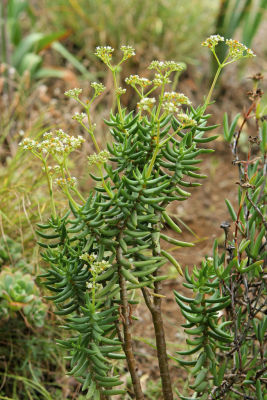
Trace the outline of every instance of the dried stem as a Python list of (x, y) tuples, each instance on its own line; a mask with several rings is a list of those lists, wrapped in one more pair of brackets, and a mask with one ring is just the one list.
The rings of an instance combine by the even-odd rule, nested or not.
[(130, 326), (129, 309), (129, 305), (127, 297), (126, 281), (121, 272), (122, 249), (119, 246), (117, 249), (117, 254), (118, 270), (120, 290), (121, 304), (121, 308), (123, 331), (123, 347), (126, 357), (128, 367), (131, 377), (135, 395), (137, 400), (144, 400), (144, 395), (141, 387), (140, 380), (137, 374), (136, 360), (134, 356), (132, 343), (133, 343)]
[(230, 388), (230, 392), (231, 391), (239, 396), (242, 396), (239, 398), (243, 398), (242, 397), (246, 400), (256, 400), (256, 397), (252, 397), (242, 393), (233, 388)]
[[(142, 288), (143, 295), (147, 306), (151, 313), (155, 332), (157, 353), (158, 360), (162, 384), (162, 388), (164, 400), (173, 400), (173, 396), (171, 383), (169, 371), (165, 337), (163, 322), (161, 314), (161, 298), (156, 296), (154, 298), (154, 303), (151, 302), (149, 293), (146, 288)], [(154, 293), (157, 294), (161, 293), (159, 282), (155, 282), (154, 287)]]
[(256, 109), (257, 102), (255, 101), (254, 101), (249, 108), (245, 114), (243, 120), (237, 133), (233, 144), (233, 153), (235, 157), (235, 161), (239, 160), (238, 159), (237, 151), (238, 147), (238, 145), (241, 133), (245, 124), (246, 124), (250, 117), (251, 112)]
[[(156, 341), (157, 354), (159, 366), (162, 385), (163, 396), (164, 400), (173, 400), (173, 395), (171, 381), (169, 372), (168, 359), (167, 355), (164, 328), (162, 317), (161, 308), (161, 297), (156, 295), (159, 295), (161, 291), (161, 284), (159, 281), (154, 283), (154, 294), (155, 294), (153, 302), (151, 300), (148, 292), (146, 288), (142, 288), (142, 292), (147, 306), (151, 313), (153, 322)], [(157, 240), (152, 239), (154, 244), (153, 255), (158, 257), (160, 254), (160, 250), (159, 239)], [(157, 232), (160, 228), (159, 223), (154, 227)], [(155, 277), (157, 275), (157, 271), (154, 274)]]

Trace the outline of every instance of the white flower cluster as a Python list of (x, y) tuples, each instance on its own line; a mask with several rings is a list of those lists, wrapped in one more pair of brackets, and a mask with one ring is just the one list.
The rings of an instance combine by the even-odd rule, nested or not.
[[(56, 165), (52, 166), (48, 166), (47, 168), (49, 175), (52, 175), (60, 173), (60, 167), (59, 165)], [(45, 171), (45, 169), (43, 166), (43, 171)]]
[(96, 261), (91, 264), (91, 269), (90, 269), (92, 274), (94, 275), (98, 275), (105, 270), (111, 266), (111, 264), (107, 261), (104, 260), (100, 261)]
[(85, 117), (86, 119), (86, 114), (84, 113), (80, 113), (76, 112), (72, 118), (73, 120), (77, 120), (80, 124), (82, 122)]
[(83, 253), (80, 257), (79, 255), (79, 259), (89, 263), (93, 263), (96, 259), (97, 258), (96, 254), (92, 253), (94, 254)]
[(184, 93), (178, 93), (173, 91), (171, 92), (165, 92), (164, 95), (164, 101), (167, 101), (172, 102), (176, 105), (184, 104), (189, 105), (191, 104), (191, 102), (188, 97), (183, 94)]
[(55, 131), (56, 135), (54, 138), (50, 131), (46, 136), (44, 133), (45, 140), (40, 143), (40, 147), (43, 152), (51, 153), (49, 154), (53, 155), (66, 155), (80, 147), (85, 140), (80, 134), (78, 137), (71, 136), (67, 134), (61, 129)]
[(96, 164), (102, 164), (108, 161), (109, 157), (110, 157), (110, 153), (106, 150), (102, 150), (97, 154), (95, 153), (89, 156), (88, 159), (88, 163), (89, 167), (90, 167)]
[(181, 71), (185, 69), (185, 65), (184, 64), (173, 61), (161, 61), (155, 60), (153, 61), (152, 61), (148, 68), (149, 69), (153, 69), (157, 71), (162, 74), (162, 73), (167, 72), (169, 73), (175, 71)]
[[(98, 275), (105, 270), (111, 266), (111, 264), (107, 261), (106, 260), (96, 261), (97, 256), (94, 254), (83, 253), (80, 257), (79, 255), (79, 259), (89, 264), (90, 264), (90, 270), (92, 274), (94, 277)], [(93, 286), (92, 282), (88, 282), (86, 285), (88, 289), (91, 289)]]
[(96, 49), (95, 55), (101, 59), (105, 64), (109, 64), (112, 57), (112, 52), (113, 54), (114, 50), (112, 47), (108, 46), (98, 46)]
[(54, 182), (59, 186), (62, 187), (67, 186), (72, 187), (76, 186), (77, 182), (77, 178), (75, 177), (70, 177), (64, 178), (60, 177), (62, 178), (56, 178)]
[(162, 105), (163, 108), (166, 112), (171, 114), (176, 113), (179, 111), (179, 108), (175, 105), (176, 104), (170, 101), (166, 101), (168, 102), (164, 102)]
[(138, 75), (130, 75), (129, 77), (125, 79), (125, 82), (129, 85), (133, 86), (133, 87), (137, 85), (143, 88), (144, 88), (152, 84), (152, 83), (149, 79), (145, 78), (138, 77), (140, 76)]
[(93, 82), (92, 81), (91, 86), (95, 91), (95, 96), (98, 96), (103, 93), (106, 88), (102, 83)]
[(86, 282), (86, 286), (88, 290), (89, 288), (89, 290), (93, 288), (93, 283), (91, 282)]
[(197, 124), (197, 123), (194, 119), (190, 118), (187, 114), (183, 113), (181, 113), (177, 115), (177, 117), (180, 123), (185, 126), (187, 127), (188, 126), (196, 126)]
[(171, 81), (166, 74), (164, 76), (159, 73), (156, 73), (154, 78), (153, 81), (154, 86), (158, 86), (157, 87), (164, 85), (163, 84), (167, 85), (165, 84), (171, 83)]
[(186, 97), (183, 93), (169, 92), (165, 92), (163, 98), (163, 105), (162, 105), (164, 110), (169, 113), (176, 113), (179, 111), (179, 107), (183, 104), (189, 105), (191, 103), (187, 96)]
[(254, 52), (243, 44), (236, 40), (230, 39), (225, 41), (227, 42), (226, 43), (229, 48), (229, 54), (233, 61), (234, 60), (238, 60), (242, 58), (253, 57), (255, 57), (256, 56)]
[(73, 98), (77, 99), (82, 92), (82, 89), (80, 88), (73, 88), (75, 89), (71, 89), (67, 91), (64, 92), (65, 96), (72, 98)]
[(135, 49), (131, 46), (124, 45), (120, 47), (120, 48), (123, 53), (123, 60), (126, 60), (131, 57), (135, 55)]
[(55, 132), (55, 137), (52, 132), (46, 132), (43, 136), (44, 140), (40, 143), (32, 139), (26, 138), (19, 144), (24, 150), (28, 150), (46, 154), (47, 153), (53, 156), (62, 155), (60, 156), (66, 155), (80, 147), (83, 142), (85, 141), (83, 137), (79, 135), (78, 137), (71, 136), (67, 134), (61, 129), (60, 129)]
[(37, 142), (35, 140), (28, 138), (26, 138), (22, 140), (19, 144), (19, 146), (21, 146), (23, 150), (33, 150), (36, 148)]
[(95, 290), (102, 289), (102, 284), (94, 282), (95, 283), (91, 282), (86, 282), (86, 286), (88, 290), (93, 290), (91, 289), (95, 288)]
[(236, 40), (232, 39), (226, 39), (225, 41), (225, 38), (219, 35), (211, 35), (210, 37), (205, 40), (202, 44), (202, 46), (205, 46), (209, 47), (213, 52), (219, 42), (224, 42), (224, 40), (226, 44), (229, 48), (229, 56), (231, 59), (231, 61), (236, 61), (242, 58), (255, 57), (255, 53), (250, 49), (248, 48), (243, 44)]
[(155, 98), (151, 98), (145, 97), (141, 99), (140, 102), (137, 103), (137, 106), (140, 111), (150, 111), (155, 103), (156, 101), (156, 99)]
[(118, 87), (116, 90), (116, 95), (121, 96), (121, 95), (126, 93), (126, 89), (121, 87)]
[(223, 37), (219, 35), (212, 35), (206, 39), (206, 40), (200, 45), (208, 47), (213, 50), (214, 50), (215, 46), (217, 46), (217, 45), (220, 41), (224, 41), (225, 40), (224, 37)]

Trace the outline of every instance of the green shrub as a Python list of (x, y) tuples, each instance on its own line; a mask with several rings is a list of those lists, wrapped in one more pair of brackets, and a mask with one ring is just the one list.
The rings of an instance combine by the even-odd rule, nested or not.
[[(187, 322), (184, 326), (187, 337), (186, 342), (190, 345), (190, 349), (178, 353), (184, 356), (196, 354), (193, 359), (179, 359), (179, 363), (187, 367), (195, 380), (189, 384), (194, 393), (193, 399), (255, 399), (262, 400), (267, 398), (266, 381), (266, 333), (267, 329), (266, 300), (267, 289), (266, 282), (266, 231), (267, 227), (266, 212), (266, 179), (267, 123), (262, 118), (264, 109), (260, 109), (260, 99), (262, 92), (257, 88), (260, 75), (255, 75), (256, 86), (251, 94), (252, 103), (242, 120), (239, 113), (229, 127), (227, 113), (224, 118), (224, 136), (226, 141), (230, 143), (234, 157), (233, 163), (239, 168), (238, 207), (236, 211), (227, 199), (226, 202), (233, 224), (233, 232), (230, 232), (230, 223), (224, 221), (220, 227), (225, 230), (225, 250), (219, 255), (217, 240), (215, 241), (212, 256), (203, 261), (199, 269), (195, 266), (191, 275), (186, 269), (184, 286), (192, 292), (190, 299), (175, 291), (176, 300)], [(245, 125), (256, 110), (256, 125), (252, 136), (247, 137), (247, 153), (245, 160), (239, 145), (240, 136)], [(189, 399), (180, 394), (182, 400)]]
[[(68, 155), (82, 144), (84, 138), (70, 136), (62, 130), (46, 133), (41, 141), (25, 138), (21, 145), (23, 149), (29, 150), (41, 161), (49, 188), (52, 214), (47, 223), (38, 224), (39, 243), (43, 250), (42, 256), (49, 267), (41, 277), (45, 285), (53, 294), (47, 298), (54, 302), (57, 309), (54, 314), (64, 317), (65, 329), (72, 332), (72, 336), (57, 342), (69, 352), (70, 372), (82, 385), (82, 390), (86, 390), (88, 399), (107, 399), (111, 396), (125, 393), (125, 388), (117, 388), (122, 384), (117, 366), (120, 360), (126, 358), (136, 399), (144, 399), (134, 354), (131, 332), (132, 318), (132, 305), (136, 304), (135, 291), (140, 289), (153, 320), (162, 386), (163, 399), (173, 400), (161, 309), (161, 281), (167, 279), (168, 275), (162, 275), (162, 267), (169, 262), (182, 275), (181, 266), (169, 251), (162, 248), (162, 241), (177, 247), (192, 247), (193, 245), (162, 233), (163, 223), (167, 223), (173, 231), (179, 234), (181, 230), (168, 215), (166, 211), (167, 206), (174, 201), (185, 201), (190, 195), (188, 188), (200, 185), (199, 180), (205, 178), (197, 165), (202, 161), (197, 156), (213, 152), (203, 146), (217, 137), (207, 135), (215, 126), (207, 125), (209, 115), (205, 111), (211, 100), (212, 92), (221, 70), (224, 66), (242, 58), (254, 56), (253, 52), (240, 43), (229, 40), (227, 44), (229, 51), (223, 63), (218, 62), (218, 71), (204, 104), (195, 108), (184, 94), (167, 90), (171, 74), (183, 70), (184, 65), (173, 61), (153, 61), (148, 68), (156, 73), (150, 79), (132, 75), (125, 81), (137, 92), (139, 99), (136, 110), (129, 111), (122, 108), (120, 100), (126, 89), (119, 87), (117, 77), (121, 64), (135, 54), (132, 46), (121, 46), (122, 58), (116, 66), (112, 62), (113, 47), (97, 47), (96, 54), (107, 66), (113, 75), (118, 112), (107, 121), (113, 141), (107, 144), (107, 149), (101, 150), (95, 137), (96, 128), (91, 119), (90, 111), (92, 103), (105, 89), (101, 83), (91, 83), (94, 93), (90, 100), (83, 101), (81, 88), (69, 90), (66, 95), (77, 100), (84, 108), (85, 113), (75, 114), (73, 118), (84, 127), (94, 143), (97, 153), (88, 157), (91, 177), (96, 181), (95, 187), (85, 199), (78, 189), (76, 178), (71, 176), (68, 166)], [(54, 188), (56, 184), (69, 200), (69, 208), (65, 214), (57, 210), (54, 200)], [(202, 43), (216, 55), (216, 46), (223, 38), (215, 34)]]

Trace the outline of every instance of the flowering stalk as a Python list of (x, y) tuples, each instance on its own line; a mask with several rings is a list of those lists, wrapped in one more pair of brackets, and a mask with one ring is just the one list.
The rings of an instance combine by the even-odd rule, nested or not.
[[(74, 191), (83, 202), (85, 200), (76, 188), (76, 177), (71, 177), (67, 167), (67, 158), (71, 152), (80, 147), (84, 140), (81, 136), (76, 137), (67, 135), (63, 130), (59, 129), (55, 133), (49, 132), (44, 133), (42, 141), (38, 142), (35, 140), (29, 138), (25, 138), (20, 144), (24, 150), (29, 150), (38, 158), (42, 161), (44, 167), (43, 168), (46, 176), (49, 192), (52, 212), (52, 216), (56, 218), (56, 210), (53, 192), (53, 183), (58, 185), (76, 209), (80, 208), (79, 206), (70, 194), (69, 188), (73, 189)], [(58, 164), (49, 165), (47, 161), (52, 160)], [(53, 177), (58, 174), (62, 177), (55, 178)]]
[(115, 67), (116, 68), (112, 68), (112, 72), (113, 78), (115, 89), (116, 98), (118, 109), (118, 110), (120, 117), (121, 121), (123, 121), (122, 108), (121, 109), (120, 94), (118, 93), (119, 87), (118, 89), (117, 76), (117, 68)]
[[(214, 90), (216, 83), (223, 68), (228, 65), (243, 58), (255, 57), (254, 52), (241, 43), (236, 40), (230, 39), (225, 40), (223, 36), (217, 35), (212, 35), (203, 42), (202, 46), (208, 47), (212, 52), (218, 64), (218, 68), (214, 78), (209, 92), (204, 105), (203, 110), (204, 112), (210, 102), (212, 94)], [(228, 52), (223, 62), (220, 62), (215, 49), (219, 42), (225, 42), (228, 47)]]
[[(73, 98), (77, 101), (82, 105), (86, 112), (86, 115), (82, 112), (81, 114), (77, 113), (73, 116), (73, 119), (78, 121), (81, 125), (89, 134), (90, 135), (95, 147), (98, 152), (100, 152), (100, 149), (94, 135), (94, 127), (91, 120), (90, 111), (91, 106), (96, 97), (97, 97), (103, 93), (105, 89), (104, 85), (100, 83), (95, 82), (91, 82), (91, 86), (94, 90), (94, 94), (91, 100), (86, 104), (79, 99), (79, 95), (81, 94), (82, 90), (83, 89), (73, 89), (66, 92), (65, 93), (66, 96)], [(89, 128), (83, 123), (83, 118), (84, 120), (85, 116), (87, 116), (87, 117)]]
[(90, 130), (89, 128), (84, 125), (86, 124), (81, 123), (81, 125), (89, 134), (90, 135), (95, 147), (98, 152), (100, 152), (101, 151), (99, 146), (95, 138), (94, 133), (91, 122), (90, 117), (90, 113), (89, 108), (87, 112), (88, 118), (88, 119), (90, 126)]
[(211, 98), (217, 81), (221, 72), (223, 68), (223, 65), (220, 64), (218, 67), (218, 68), (215, 75), (211, 86), (208, 94), (205, 101), (204, 106), (204, 111), (210, 103)]
[(53, 191), (53, 187), (52, 180), (49, 174), (47, 164), (45, 159), (41, 158), (42, 161), (44, 166), (44, 169), (47, 181), (49, 191), (50, 201), (51, 208), (52, 212), (52, 215), (55, 219), (56, 215), (56, 209), (54, 199)]
[(104, 150), (102, 151), (100, 151), (99, 154), (94, 154), (88, 157), (88, 166), (91, 167), (94, 165), (96, 165), (101, 179), (102, 185), (105, 190), (110, 198), (113, 198), (113, 194), (110, 190), (105, 182), (104, 175), (103, 177), (102, 167), (108, 160), (110, 156), (110, 154), (108, 151)]

